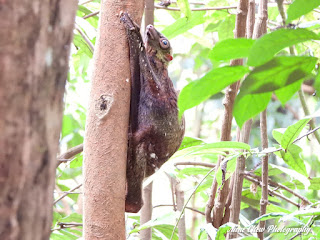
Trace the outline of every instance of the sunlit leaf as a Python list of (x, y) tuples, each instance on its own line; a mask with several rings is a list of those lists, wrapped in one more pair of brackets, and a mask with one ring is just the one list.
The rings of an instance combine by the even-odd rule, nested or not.
[(267, 93), (253, 94), (249, 94), (245, 95), (240, 92), (241, 93), (237, 96), (235, 101), (233, 110), (233, 114), (238, 125), (241, 128), (244, 123), (248, 120), (264, 110), (265, 110), (271, 98), (272, 94), (272, 92)]
[(283, 105), (288, 101), (289, 101), (294, 94), (299, 90), (303, 81), (303, 79), (292, 84), (286, 86), (275, 91), (275, 94), (279, 100), (282, 104)]
[(187, 17), (185, 18), (190, 18), (191, 14), (191, 12), (188, 0), (177, 0), (177, 3), (180, 8), (181, 12)]
[(251, 225), (255, 225), (261, 221), (265, 221), (271, 219), (278, 218), (282, 217), (286, 215), (285, 213), (268, 213), (270, 214), (265, 214), (253, 220), (252, 221), (250, 225), (253, 226)]
[(241, 38), (237, 38), (239, 39), (227, 39), (223, 41), (218, 42), (213, 48), (209, 54), (209, 58), (210, 58), (215, 61), (228, 60), (242, 58), (246, 57), (249, 55), (249, 51), (253, 44), (254, 44), (255, 40), (251, 39)]
[(179, 95), (178, 102), (179, 111), (180, 117), (184, 111), (193, 107), (208, 99), (211, 96), (219, 92), (231, 84), (241, 79), (249, 70), (247, 67), (241, 66), (227, 66), (225, 67), (217, 68), (210, 71), (204, 76), (198, 80), (193, 81), (186, 86), (182, 89)]
[(313, 57), (295, 56), (279, 56), (281, 57), (276, 57), (267, 63), (261, 66), (257, 67), (246, 77), (241, 86), (240, 90), (243, 94), (252, 93), (258, 93), (271, 92), (273, 91), (289, 85), (308, 76), (314, 68), (318, 58)]
[(300, 17), (308, 13), (319, 6), (320, 4), (320, 0), (296, 0), (291, 4), (289, 6), (287, 12), (287, 22), (291, 22), (291, 21)]
[(263, 64), (267, 62), (272, 59), (274, 55), (282, 49), (308, 40), (319, 40), (320, 38), (318, 35), (311, 31), (304, 29), (298, 28), (300, 29), (280, 29), (265, 35), (258, 39), (256, 41), (253, 45), (250, 51), (248, 59), (248, 65), (253, 66), (258, 66)]
[(193, 146), (204, 144), (204, 142), (200, 139), (190, 137), (186, 136), (185, 136), (180, 146), (179, 150)]
[(279, 221), (286, 221), (290, 220), (294, 217), (309, 216), (319, 216), (320, 214), (320, 209), (316, 208), (310, 208), (308, 209), (298, 210), (292, 213), (282, 217)]
[(299, 135), (303, 129), (310, 120), (310, 118), (305, 118), (298, 121), (298, 122), (288, 127), (286, 131), (285, 131), (281, 140), (281, 144), (282, 148), (286, 150), (293, 142)]
[(82, 215), (81, 215), (77, 213), (74, 213), (70, 214), (70, 215), (60, 219), (61, 222), (68, 223), (74, 222), (78, 223), (82, 223)]
[(187, 31), (196, 26), (205, 22), (206, 18), (204, 17), (205, 13), (204, 11), (199, 11), (197, 12), (193, 12), (189, 18), (185, 17), (179, 19), (171, 25), (167, 26), (161, 33), (169, 39), (171, 39)]

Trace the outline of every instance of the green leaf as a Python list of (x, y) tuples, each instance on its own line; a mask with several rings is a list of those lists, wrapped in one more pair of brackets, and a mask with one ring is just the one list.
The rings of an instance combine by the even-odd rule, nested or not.
[(320, 94), (320, 73), (319, 71), (315, 79), (314, 86), (315, 90), (317, 94)]
[(222, 141), (218, 142), (210, 143), (204, 145), (199, 148), (204, 149), (220, 149), (218, 148), (227, 149), (239, 149), (248, 150), (248, 152), (251, 148), (250, 145), (246, 144), (246, 143), (230, 141)]
[(261, 221), (265, 221), (271, 219), (278, 218), (282, 217), (286, 215), (285, 213), (268, 213), (270, 214), (265, 214), (251, 221), (251, 222), (250, 226), (255, 225)]
[(303, 79), (292, 84), (286, 86), (275, 91), (275, 94), (278, 98), (282, 105), (284, 105), (287, 101), (291, 99), (291, 98), (300, 88), (303, 81)]
[(145, 229), (159, 225), (167, 224), (175, 221), (176, 217), (174, 212), (169, 212), (171, 213), (164, 214), (164, 215), (157, 218), (151, 220), (145, 223), (139, 227), (132, 230), (131, 230), (129, 234), (135, 233)]
[(278, 221), (282, 222), (280, 221), (286, 221), (290, 220), (294, 217), (305, 216), (319, 216), (320, 214), (320, 209), (316, 208), (317, 209), (313, 208), (311, 208), (309, 209), (299, 210), (287, 215), (283, 217)]
[(281, 128), (279, 129), (273, 129), (272, 134), (274, 139), (280, 144), (281, 142), (282, 137), (284, 132), (285, 132), (286, 129), (285, 128)]
[(271, 92), (273, 91), (289, 85), (308, 76), (314, 68), (318, 58), (313, 57), (295, 56), (282, 56), (280, 57), (276, 57), (267, 63), (261, 66), (255, 68), (244, 80), (240, 90), (243, 94), (248, 93), (258, 93)]
[(190, 83), (181, 90), (178, 100), (179, 114), (181, 117), (185, 110), (189, 109), (199, 104), (207, 99), (211, 96), (219, 92), (231, 84), (241, 79), (249, 70), (247, 67), (241, 66), (227, 66), (225, 67), (217, 68), (210, 71), (204, 76), (197, 80)]
[(70, 215), (60, 219), (60, 222), (66, 222), (70, 223), (71, 222), (82, 223), (82, 215), (81, 215), (77, 213), (74, 213), (70, 214)]
[[(160, 224), (162, 225), (157, 225), (152, 228), (155, 229), (159, 231), (161, 233), (168, 239), (170, 239), (173, 231), (174, 227), (173, 225), (165, 224)], [(173, 236), (172, 240), (177, 240), (179, 239), (177, 234), (178, 232), (177, 228)]]
[(191, 137), (185, 136), (180, 146), (179, 150), (180, 150), (190, 147), (200, 145), (205, 143), (200, 139), (195, 138)]
[(220, 41), (223, 40), (234, 37), (234, 31), (236, 16), (233, 14), (228, 14), (222, 21), (219, 25), (218, 32), (218, 36)]
[(281, 140), (281, 147), (286, 150), (288, 149), (288, 148), (299, 135), (308, 122), (312, 119), (310, 118), (306, 118), (300, 120), (296, 123), (288, 127), (283, 136)]
[(320, 177), (314, 177), (316, 178), (312, 178), (311, 177), (310, 182), (309, 190), (320, 190)]
[(72, 160), (70, 164), (70, 168), (75, 168), (82, 167), (83, 163), (83, 155), (81, 155), (77, 156), (74, 160)]
[(253, 66), (258, 66), (263, 64), (267, 62), (272, 59), (274, 55), (282, 49), (308, 40), (319, 40), (320, 38), (318, 35), (311, 31), (305, 29), (299, 28), (301, 29), (280, 29), (265, 35), (255, 41), (249, 53), (248, 61), (248, 65)]
[(241, 38), (237, 38), (239, 39), (227, 39), (223, 41), (218, 42), (213, 48), (209, 54), (209, 58), (210, 58), (214, 61), (228, 60), (242, 58), (246, 57), (249, 55), (249, 51), (253, 44), (254, 44), (255, 40), (251, 39)]
[(229, 222), (226, 223), (219, 227), (215, 237), (215, 240), (221, 240), (225, 239), (225, 234), (231, 229), (237, 227), (237, 225), (233, 223)]
[[(300, 156), (301, 151), (303, 150), (298, 146), (294, 144), (291, 144), (286, 151), (280, 150), (282, 151), (276, 152), (275, 151), (275, 155), (276, 155), (284, 160), (287, 164), (289, 166), (294, 170), (303, 175), (308, 177), (305, 164), (303, 160)], [(280, 132), (281, 131), (285, 129), (274, 129), (272, 133), (277, 142), (282, 142), (284, 138), (284, 133)], [(286, 129), (285, 132), (287, 131)]]
[(79, 49), (81, 49), (90, 59), (91, 57), (92, 59), (93, 53), (91, 49), (87, 43), (82, 37), (82, 36), (78, 34), (74, 34), (73, 42), (75, 46)]
[(237, 125), (241, 128), (244, 123), (251, 118), (255, 116), (259, 113), (266, 109), (269, 102), (271, 98), (272, 94), (271, 92), (267, 93), (255, 94), (249, 94), (245, 95), (240, 93), (237, 97), (236, 97), (233, 110), (233, 114), (237, 123)]
[(277, 165), (271, 164), (270, 165), (269, 169), (274, 168), (275, 168), (282, 171), (284, 173), (290, 176), (292, 179), (297, 180), (303, 184), (305, 188), (306, 191), (310, 185), (310, 182), (308, 178), (301, 174), (296, 171), (283, 167)]
[(187, 31), (196, 26), (205, 22), (206, 20), (205, 16), (204, 18), (205, 12), (206, 11), (197, 11), (199, 12), (194, 12), (192, 13), (190, 18), (185, 17), (179, 19), (171, 25), (166, 27), (162, 32), (168, 39), (171, 39)]
[(298, 146), (294, 144), (292, 144), (288, 147), (287, 152), (281, 151), (283, 154), (283, 158), (286, 163), (294, 170), (302, 174), (307, 177), (308, 177), (308, 173), (307, 173), (305, 164), (303, 160), (300, 156), (300, 154), (302, 151), (302, 149)]
[(296, 0), (291, 4), (289, 6), (287, 12), (287, 22), (291, 22), (291, 21), (296, 19), (308, 13), (319, 6), (320, 4), (320, 0)]
[(238, 238), (235, 240), (259, 240), (259, 238), (252, 236), (246, 236), (244, 237)]
[(50, 239), (51, 240), (65, 240), (65, 238), (62, 234), (53, 232), (52, 234), (51, 232)]
[(222, 176), (223, 176), (221, 168), (222, 163), (227, 162), (227, 164), (225, 176), (225, 180), (227, 180), (234, 172), (236, 167), (237, 159), (240, 155), (238, 153), (237, 155), (228, 157), (224, 160), (223, 161), (220, 165), (217, 172), (216, 173), (215, 178), (219, 187), (221, 186), (222, 182)]
[(181, 12), (187, 17), (185, 18), (190, 18), (191, 14), (191, 12), (188, 0), (177, 0), (177, 3), (180, 8)]

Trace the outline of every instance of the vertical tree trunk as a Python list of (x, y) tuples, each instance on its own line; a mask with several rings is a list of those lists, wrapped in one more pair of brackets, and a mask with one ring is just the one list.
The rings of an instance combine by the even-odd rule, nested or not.
[(124, 28), (120, 20), (120, 11), (127, 11), (135, 19), (137, 23), (140, 23), (143, 10), (143, 1), (120, 1), (114, 0), (110, 1), (102, 0), (101, 5), (99, 31), (94, 54), (94, 68), (88, 113), (87, 118), (84, 148), (84, 200), (84, 238), (92, 240), (97, 239), (125, 239), (125, 220), (124, 216), (125, 204), (126, 167), (127, 151), (127, 139), (129, 114), (130, 86), (130, 75), (128, 45)]
[(67, 75), (69, 52), (77, 1), (73, 0), (53, 0), (49, 1), (37, 0), (1, 0), (0, 5), (0, 13), (2, 17), (0, 31), (0, 111), (1, 115), (0, 122), (0, 222), (0, 239), (10, 240), (15, 239), (32, 240), (49, 239), (52, 216), (52, 206), (56, 161), (63, 109), (63, 97)]
[[(150, 182), (143, 190), (143, 198), (144, 204), (141, 209), (140, 214), (140, 223), (141, 225), (151, 220), (152, 216), (153, 209), (152, 200), (152, 196), (153, 182)], [(145, 3), (145, 8), (144, 25), (145, 27), (149, 25), (150, 24), (154, 25), (154, 0), (146, 0)], [(148, 228), (148, 229), (143, 230), (140, 232), (140, 236), (141, 240), (147, 240), (151, 239), (152, 235), (152, 228)]]

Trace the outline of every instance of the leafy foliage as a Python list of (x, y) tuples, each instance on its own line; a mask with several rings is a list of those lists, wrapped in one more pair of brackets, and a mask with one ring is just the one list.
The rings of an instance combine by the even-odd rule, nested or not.
[[(225, 239), (225, 233), (235, 227), (249, 228), (256, 225), (261, 221), (267, 221), (267, 225), (294, 227), (311, 227), (314, 231), (305, 235), (302, 239), (320, 238), (318, 226), (309, 224), (319, 221), (318, 200), (320, 187), (319, 166), (319, 145), (308, 141), (307, 136), (296, 142), (299, 136), (303, 136), (307, 132), (311, 117), (301, 117), (301, 108), (296, 93), (302, 86), (315, 89), (315, 96), (308, 96), (308, 102), (312, 112), (319, 108), (320, 76), (318, 72), (319, 45), (319, 14), (313, 10), (320, 5), (320, 0), (295, 0), (287, 9), (287, 23), (297, 24), (294, 28), (279, 28), (277, 24), (259, 39), (233, 39), (236, 9), (213, 11), (191, 11), (192, 8), (201, 7), (185, 0), (180, 0), (176, 2), (181, 12), (155, 10), (155, 24), (165, 36), (169, 38), (175, 51), (173, 63), (169, 67), (170, 75), (174, 83), (181, 88), (178, 100), (180, 115), (185, 114), (187, 126), (186, 136), (177, 152), (157, 173), (147, 180), (155, 184), (161, 178), (157, 198), (172, 204), (171, 195), (164, 200), (163, 195), (170, 195), (169, 186), (161, 175), (163, 172), (182, 184), (185, 192), (185, 207), (194, 197), (193, 207), (201, 213), (205, 211), (205, 207), (211, 193), (211, 186), (215, 178), (219, 188), (224, 180), (228, 179), (236, 169), (238, 156), (246, 158), (246, 175), (253, 176), (260, 181), (261, 176), (260, 157), (269, 154), (269, 168), (268, 175), (271, 181), (282, 185), (276, 186), (269, 183), (269, 202), (266, 215), (257, 217), (260, 208), (261, 188), (257, 183), (245, 179), (243, 185), (240, 221), (240, 225), (226, 223), (217, 229), (205, 222), (205, 217), (199, 215), (194, 223), (195, 232), (187, 231), (187, 239), (207, 239), (208, 234), (212, 239)], [(94, 13), (100, 9), (100, 0), (94, 0), (79, 6), (76, 21), (77, 28), (74, 35), (68, 80), (65, 99), (65, 111), (61, 133), (60, 146), (62, 152), (83, 142), (87, 100), (92, 59), (93, 55), (92, 48), (96, 40), (99, 15)], [(78, 239), (82, 236), (81, 189), (77, 192), (72, 190), (82, 182), (82, 154), (78, 154), (69, 162), (58, 165), (57, 172), (55, 199), (66, 193), (66, 197), (56, 203), (54, 209), (51, 239)], [(159, 207), (154, 209), (152, 220), (142, 225), (137, 215), (127, 214), (127, 229), (128, 239), (132, 239), (143, 229), (152, 228), (152, 239), (178, 239), (178, 232), (175, 228), (177, 218), (183, 216), (191, 222), (190, 208), (182, 212), (170, 207)], [(241, 80), (241, 86), (234, 103), (233, 116), (239, 128), (248, 120), (253, 118), (253, 125), (249, 145), (233, 141), (219, 142), (220, 136), (219, 129), (222, 112), (222, 99), (225, 93), (225, 87)], [(268, 124), (269, 142), (274, 145), (260, 151), (261, 140), (258, 131), (257, 114), (268, 108)], [(207, 2), (209, 7), (227, 6), (238, 1), (215, 0)], [(279, 21), (279, 10), (271, 5), (268, 9), (269, 18), (274, 22)], [(287, 239), (295, 233), (268, 233), (273, 239)], [(244, 58), (244, 66), (229, 66), (229, 60)], [(219, 156), (223, 156), (227, 167), (222, 171), (220, 166), (215, 169)], [(302, 205), (309, 205), (304, 209), (297, 209), (284, 198)], [(256, 239), (256, 233), (251, 233), (238, 239)], [(200, 126), (197, 132), (197, 115), (200, 115)], [(298, 197), (293, 193), (297, 193), (307, 199), (308, 203)], [(295, 56), (287, 50), (291, 47), (296, 51)], [(234, 123), (231, 136), (236, 136)], [(294, 115), (300, 115), (299, 119), (294, 119)], [(95, 15), (87, 18), (88, 14)]]

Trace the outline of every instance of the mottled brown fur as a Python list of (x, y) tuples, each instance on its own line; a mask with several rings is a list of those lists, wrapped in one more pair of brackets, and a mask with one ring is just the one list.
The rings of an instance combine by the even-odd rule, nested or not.
[(133, 22), (127, 14), (123, 14), (121, 20), (126, 27), (130, 51), (131, 79), (132, 88), (131, 95), (130, 118), (128, 151), (127, 172), (127, 181), (126, 212), (138, 212), (141, 208), (143, 204), (142, 197), (142, 183), (144, 178), (151, 175), (169, 159), (179, 147), (183, 138), (184, 132), (184, 122), (178, 119), (177, 96), (171, 80), (168, 75), (167, 65), (171, 58), (171, 49), (169, 41), (151, 25), (147, 26), (145, 41), (145, 47), (137, 25)]

